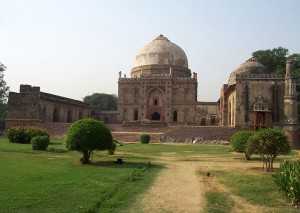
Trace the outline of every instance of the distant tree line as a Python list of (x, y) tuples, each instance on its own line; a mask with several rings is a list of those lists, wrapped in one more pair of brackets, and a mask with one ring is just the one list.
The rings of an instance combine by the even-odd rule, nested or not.
[(93, 93), (92, 95), (88, 95), (83, 98), (83, 101), (86, 103), (90, 104), (92, 107), (92, 112), (99, 112), (104, 110), (111, 111), (117, 110), (117, 104), (118, 100), (116, 95), (107, 94), (103, 93)]
[(0, 131), (2, 131), (5, 127), (5, 121), (7, 105), (6, 101), (7, 99), (9, 88), (3, 78), (4, 77), (4, 73), (3, 73), (6, 69), (6, 68), (0, 61)]

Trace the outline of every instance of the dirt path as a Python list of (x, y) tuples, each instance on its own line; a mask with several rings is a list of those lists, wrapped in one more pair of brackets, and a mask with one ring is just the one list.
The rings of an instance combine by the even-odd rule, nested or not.
[[(155, 212), (156, 213), (174, 213), (198, 213), (203, 212), (206, 204), (206, 200), (204, 197), (204, 193), (211, 190), (224, 191), (229, 193), (231, 198), (234, 202), (234, 205), (231, 211), (233, 213), (245, 212), (249, 213), (256, 212), (274, 212), (274, 209), (260, 206), (253, 205), (241, 198), (233, 194), (226, 188), (222, 185), (218, 183), (216, 179), (212, 177), (208, 177), (197, 174), (197, 171), (208, 171), (212, 169), (232, 170), (234, 166), (238, 170), (243, 170), (247, 171), (243, 162), (236, 162), (233, 158), (229, 164), (224, 166), (223, 160), (219, 158), (210, 158), (210, 161), (202, 161), (198, 161), (201, 157), (195, 155), (194, 161), (183, 161), (179, 158), (167, 156), (161, 156), (157, 162), (161, 164), (165, 167), (158, 176), (153, 185), (147, 193), (142, 196), (142, 207), (141, 211), (145, 213)], [(249, 164), (250, 168), (252, 165), (250, 162)], [(207, 157), (202, 155), (203, 158)]]
[(197, 168), (194, 162), (180, 162), (173, 159), (167, 158), (163, 163), (166, 168), (159, 174), (153, 186), (146, 195), (144, 195), (142, 202), (143, 208), (143, 212), (157, 212), (155, 213), (164, 212), (180, 212), (189, 213), (200, 212), (200, 209), (202, 209), (205, 201), (203, 195), (203, 185), (196, 173)]

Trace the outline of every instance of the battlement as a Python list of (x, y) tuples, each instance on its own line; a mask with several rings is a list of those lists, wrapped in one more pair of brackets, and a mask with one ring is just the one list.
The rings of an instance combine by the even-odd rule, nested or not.
[(20, 85), (20, 93), (39, 93), (40, 91), (40, 87), (36, 87), (29, 85)]
[(284, 75), (278, 74), (237, 74), (236, 77), (236, 79), (245, 79), (243, 78), (252, 79), (269, 79), (267, 80), (272, 79), (284, 79)]

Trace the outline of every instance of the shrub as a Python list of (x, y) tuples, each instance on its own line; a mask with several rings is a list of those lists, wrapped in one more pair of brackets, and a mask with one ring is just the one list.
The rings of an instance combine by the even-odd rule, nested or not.
[(234, 151), (242, 153), (245, 153), (245, 158), (248, 160), (250, 160), (250, 155), (247, 151), (247, 145), (248, 139), (255, 133), (252, 131), (240, 131), (238, 132), (237, 132), (230, 138), (230, 142)]
[(140, 142), (143, 143), (148, 144), (150, 141), (150, 135), (148, 134), (141, 134), (140, 137)]
[(10, 142), (15, 143), (29, 144), (30, 143), (32, 138), (36, 136), (49, 136), (46, 130), (37, 127), (29, 126), (17, 126), (9, 129), (7, 133), (7, 136)]
[(31, 141), (32, 146), (33, 150), (46, 150), (50, 142), (50, 141), (48, 136), (36, 136), (32, 138)]
[[(273, 176), (275, 182), (278, 186), (280, 191), (282, 191), (286, 196), (292, 200), (292, 205), (299, 206), (300, 204), (300, 160), (298, 159), (295, 161), (288, 161), (286, 160), (282, 163), (281, 163), (280, 167)], [(300, 156), (300, 153), (297, 155)]]
[(113, 155), (116, 149), (116, 148), (118, 141), (114, 140), (113, 139), (111, 146), (108, 150), (108, 154), (111, 155)]
[(112, 136), (109, 129), (101, 122), (93, 119), (82, 119), (73, 123), (69, 128), (67, 132), (65, 141), (67, 149), (71, 150), (75, 150), (80, 152), (84, 155), (81, 159), (81, 163), (86, 164), (90, 163), (89, 159), (91, 154), (93, 150), (107, 150), (111, 148), (112, 140)]
[(264, 170), (265, 166), (267, 171), (273, 171), (273, 162), (276, 157), (281, 154), (286, 154), (290, 152), (291, 148), (286, 136), (285, 135), (282, 130), (276, 129), (266, 128), (268, 129), (262, 129), (257, 132), (252, 136), (249, 139), (247, 146), (247, 152), (250, 154), (257, 154), (261, 156), (263, 160), (263, 168)]

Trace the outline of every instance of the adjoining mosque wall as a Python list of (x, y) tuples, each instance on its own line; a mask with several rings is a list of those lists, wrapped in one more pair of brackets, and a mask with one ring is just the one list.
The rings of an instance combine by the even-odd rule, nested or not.
[(257, 76), (258, 78), (237, 78), (236, 89), (236, 97), (235, 108), (233, 113), (236, 117), (234, 125), (237, 126), (253, 126), (255, 122), (254, 121), (254, 114), (253, 112), (255, 103), (257, 103), (259, 97), (263, 97), (263, 102), (269, 107), (261, 110), (264, 111), (270, 111), (267, 119), (269, 119), (268, 124), (275, 124), (283, 120), (283, 112), (284, 104), (283, 106), (284, 85), (284, 81), (283, 77), (274, 79), (269, 76)]
[(63, 131), (65, 133), (67, 129), (71, 123), (83, 118), (87, 118), (91, 116), (91, 109), (90, 105), (83, 102), (72, 99), (59, 96), (47, 93), (41, 92), (39, 87), (33, 87), (30, 85), (20, 85), (20, 93), (11, 92), (9, 93), (7, 114), (6, 119), (6, 124), (5, 128), (8, 129), (14, 126), (38, 126), (44, 128), (48, 130), (51, 136), (61, 135)]

